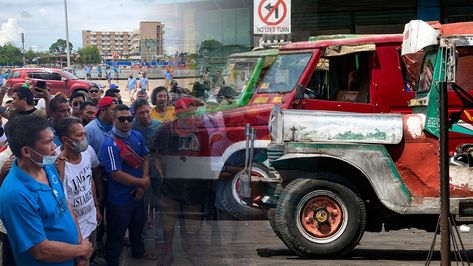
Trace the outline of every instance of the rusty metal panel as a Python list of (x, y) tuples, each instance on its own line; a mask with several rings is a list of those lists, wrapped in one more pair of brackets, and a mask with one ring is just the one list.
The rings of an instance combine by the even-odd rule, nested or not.
[(283, 137), (284, 141), (309, 142), (355, 143), (374, 144), (397, 144), (401, 142), (403, 135), (402, 115), (398, 114), (365, 114), (341, 112), (315, 111), (295, 110), (283, 110)]
[(398, 213), (405, 213), (410, 206), (411, 196), (397, 172), (388, 153), (383, 145), (353, 145), (341, 144), (337, 145), (329, 144), (311, 144), (287, 143), (285, 146), (285, 155), (275, 161), (276, 163), (280, 163), (285, 160), (292, 160), (298, 158), (316, 158), (320, 157), (331, 158), (343, 161), (357, 168), (360, 172), (364, 174), (372, 186), (381, 203), (389, 209)]

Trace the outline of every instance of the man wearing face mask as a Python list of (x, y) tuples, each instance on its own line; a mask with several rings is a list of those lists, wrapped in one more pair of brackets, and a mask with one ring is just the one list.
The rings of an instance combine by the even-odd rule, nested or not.
[(142, 235), (145, 219), (145, 210), (143, 196), (145, 189), (150, 186), (150, 182), (149, 161), (148, 156), (149, 152), (141, 134), (131, 128), (133, 119), (128, 106), (121, 104), (116, 106), (113, 112), (113, 127), (111, 136), (106, 138), (100, 150), (99, 157), (108, 178), (108, 191), (106, 200), (107, 235), (105, 253), (107, 265), (119, 265), (119, 259), (122, 249), (126, 229), (129, 229), (129, 235), (133, 257), (147, 259), (156, 259), (156, 257), (146, 252)]
[(62, 182), (54, 164), (56, 156), (54, 156), (56, 146), (53, 142), (53, 135), (46, 120), (32, 116), (24, 116), (11, 120), (6, 126), (6, 132), (11, 150), (16, 157), (12, 167), (0, 190), (0, 216), (7, 230), (15, 260), (18, 265), (47, 265), (53, 263), (61, 263), (61, 265), (74, 265), (74, 260), (81, 265), (86, 263), (92, 252), (92, 244), (87, 240), (82, 240), (78, 225), (71, 207), (67, 202), (63, 191)]
[(56, 131), (62, 143), (61, 149), (57, 149), (58, 154), (62, 149), (62, 156), (65, 160), (64, 168), (59, 170), (64, 172), (64, 177), (63, 184), (66, 197), (70, 203), (77, 217), (82, 237), (89, 239), (96, 249), (96, 226), (101, 223), (102, 217), (98, 207), (100, 203), (96, 191), (94, 177), (98, 177), (99, 165), (99, 161), (94, 150), (87, 142), (85, 129), (82, 125), (80, 120), (74, 117), (62, 119), (56, 127)]

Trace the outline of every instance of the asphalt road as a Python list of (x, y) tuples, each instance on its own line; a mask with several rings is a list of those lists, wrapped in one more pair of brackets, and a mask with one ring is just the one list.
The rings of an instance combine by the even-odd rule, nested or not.
[[(198, 248), (198, 255), (196, 259), (198, 265), (328, 265), (424, 265), (433, 239), (435, 234), (413, 229), (376, 233), (365, 233), (360, 243), (347, 258), (332, 260), (302, 259), (286, 247), (275, 235), (267, 221), (205, 221), (202, 226)], [(181, 238), (177, 232), (174, 242), (173, 249), (175, 259), (173, 265), (191, 265), (181, 245)], [(132, 259), (130, 248), (126, 247), (122, 255), (122, 265), (155, 265), (157, 262)], [(470, 261), (473, 261), (473, 232), (471, 233), (460, 233)], [(440, 265), (440, 255), (439, 251), (440, 239), (438, 236), (433, 259), (431, 265)], [(146, 244), (149, 251), (157, 253), (153, 240), (147, 237)], [(148, 229), (148, 236), (153, 233)], [(179, 227), (175, 230), (179, 233)]]

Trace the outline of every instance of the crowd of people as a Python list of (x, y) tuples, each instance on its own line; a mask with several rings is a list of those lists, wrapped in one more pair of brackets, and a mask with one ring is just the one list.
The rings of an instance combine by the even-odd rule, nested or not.
[[(177, 217), (174, 211), (178, 202), (171, 196), (161, 193), (163, 172), (157, 153), (156, 135), (162, 123), (173, 121), (184, 110), (195, 110), (199, 104), (191, 98), (177, 99), (172, 106), (168, 88), (161, 86), (153, 89), (148, 100), (149, 84), (144, 72), (138, 88), (131, 74), (126, 88), (136, 90), (136, 100), (129, 106), (123, 104), (118, 86), (112, 83), (105, 93), (94, 86), (87, 90), (74, 91), (69, 97), (61, 93), (52, 96), (48, 90), (36, 87), (28, 80), (19, 88), (12, 90), (12, 100), (3, 104), (6, 89), (0, 90), (0, 115), (9, 122), (5, 124), (3, 145), (0, 151), (1, 182), (0, 195), (0, 218), (3, 222), (2, 235), (2, 257), (5, 265), (41, 265), (51, 263), (86, 265), (118, 265), (127, 230), (133, 258), (158, 260), (158, 265), (170, 265), (173, 261), (172, 240)], [(146, 226), (156, 226), (158, 238), (163, 244), (154, 252), (145, 251), (143, 237)], [(162, 225), (152, 220), (150, 210), (158, 205), (169, 211), (160, 212)], [(192, 236), (199, 227), (198, 217), (195, 222), (189, 222), (187, 234), (192, 244)], [(195, 257), (193, 248), (188, 248), (190, 261)], [(41, 98), (36, 104), (34, 98)]]

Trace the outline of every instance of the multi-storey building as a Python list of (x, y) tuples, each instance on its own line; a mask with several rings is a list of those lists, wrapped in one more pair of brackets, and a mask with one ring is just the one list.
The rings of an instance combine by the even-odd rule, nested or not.
[(140, 53), (142, 61), (149, 62), (157, 59), (158, 56), (163, 55), (163, 43), (164, 25), (159, 22), (151, 22), (145, 21), (140, 23), (139, 33), (140, 35)]
[(159, 22), (140, 22), (140, 27), (138, 30), (130, 31), (98, 31), (82, 30), (82, 37), (83, 47), (90, 45), (96, 46), (99, 50), (100, 54), (103, 59), (113, 59), (114, 54), (122, 58), (141, 59), (148, 62), (154, 60), (163, 54), (163, 43), (164, 25)]

